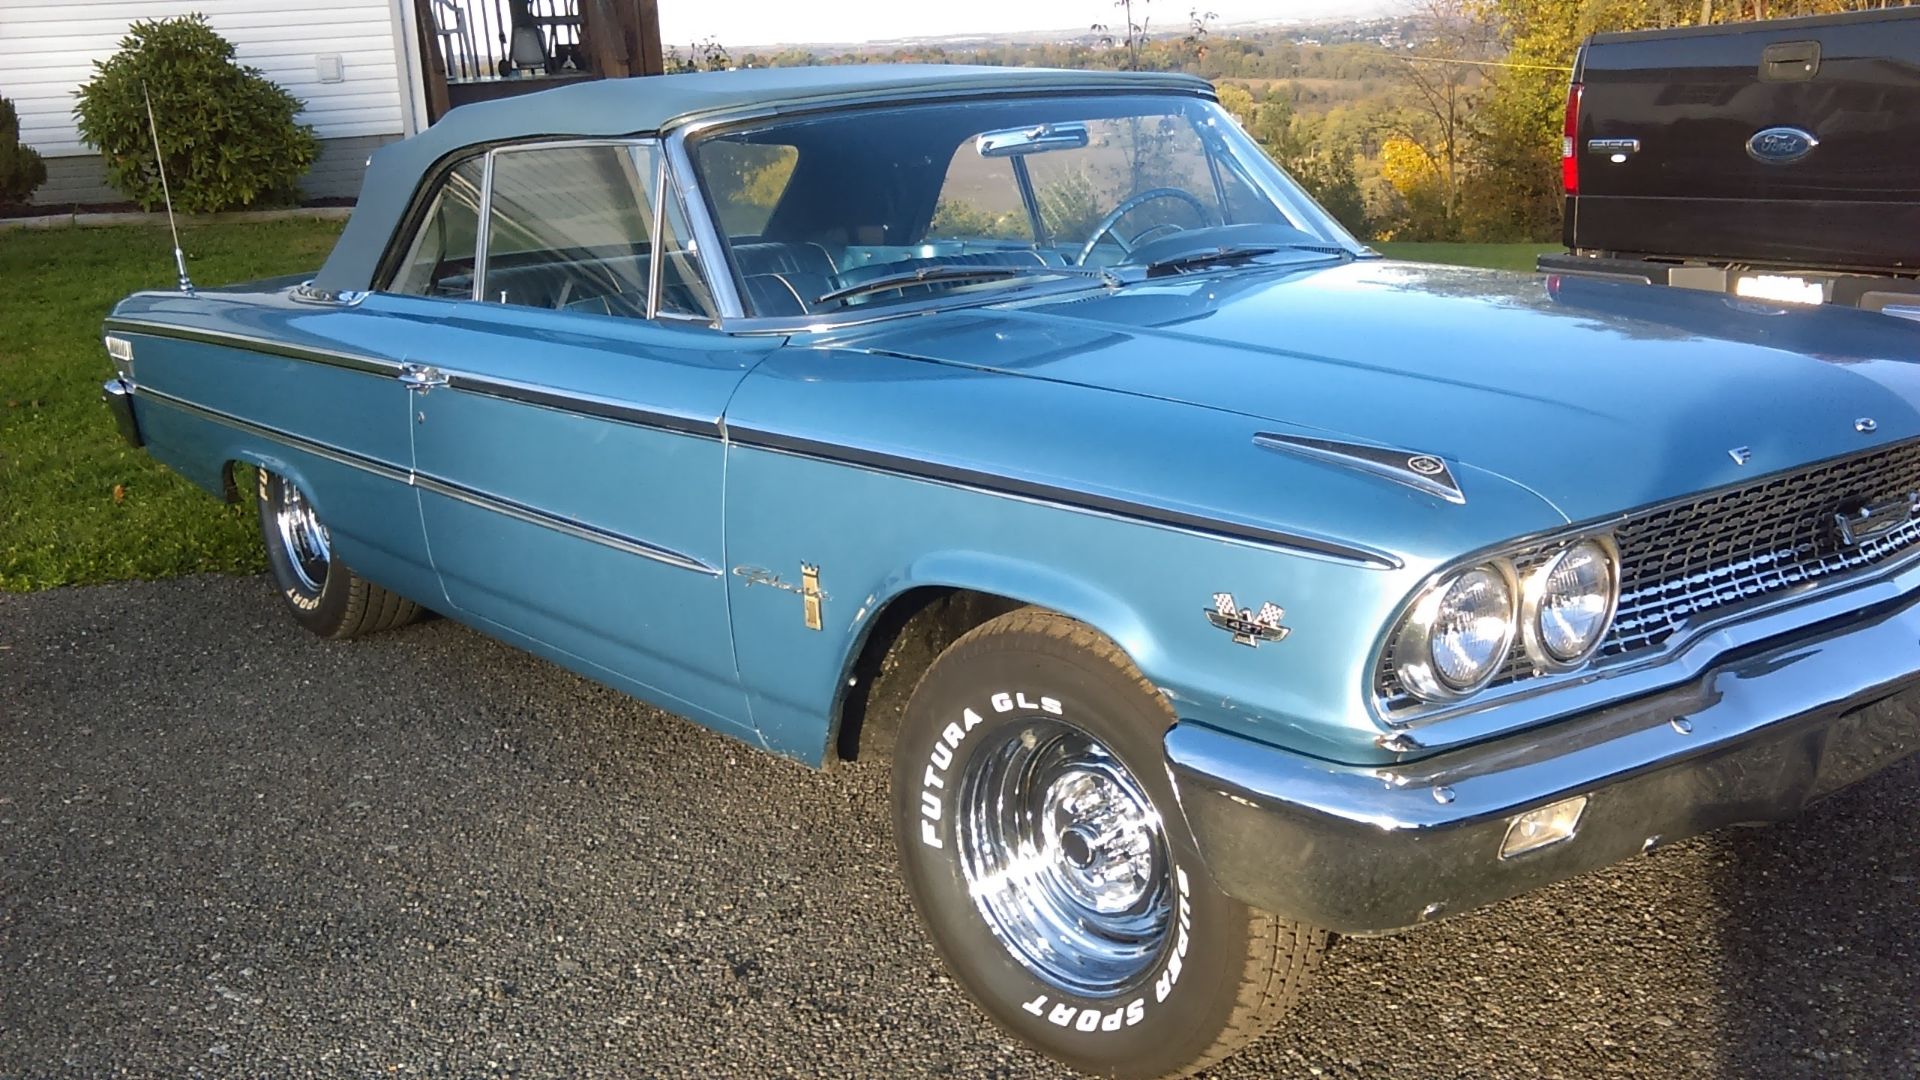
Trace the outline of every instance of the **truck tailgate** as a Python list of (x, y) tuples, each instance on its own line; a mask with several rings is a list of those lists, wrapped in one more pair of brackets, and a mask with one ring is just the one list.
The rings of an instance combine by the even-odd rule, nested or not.
[(1828, 17), (1684, 29), (1658, 34), (1598, 35), (1586, 45), (1574, 78), (1583, 85), (1578, 121), (1579, 191), (1570, 245), (1581, 249), (1874, 269), (1920, 267), (1920, 14), (1920, 8)]

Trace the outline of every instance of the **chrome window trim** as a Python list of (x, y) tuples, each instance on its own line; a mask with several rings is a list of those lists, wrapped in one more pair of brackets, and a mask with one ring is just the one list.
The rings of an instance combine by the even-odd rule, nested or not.
[(490, 243), (491, 223), (491, 204), (497, 148), (486, 151), (483, 161), (483, 170), (479, 204), (477, 214), (473, 282), (469, 298), (473, 302), (483, 302), (484, 286), (487, 268), (487, 251)]
[[(486, 151), (478, 223), (476, 231), (475, 279), (471, 300), (485, 303), (485, 279), (488, 260), (487, 247), (491, 232), (491, 205), (497, 159), (501, 155), (562, 149), (608, 147), (633, 149), (658, 148), (660, 141), (656, 136), (607, 138), (564, 138), (522, 141), (493, 147)], [(653, 264), (652, 247), (657, 246), (658, 232), (650, 228), (649, 263)], [(652, 290), (650, 286), (649, 310), (653, 304)], [(644, 188), (639, 194), (645, 196)]]
[[(649, 321), (656, 320), (659, 309), (663, 259), (661, 238), (664, 230), (669, 171), (664, 155), (657, 152), (657, 143), (653, 166), (655, 188), (652, 199), (649, 245), (648, 288), (644, 315)], [(634, 146), (635, 158), (640, 147)]]
[(717, 311), (718, 329), (731, 332), (733, 323), (746, 318), (738, 286), (727, 258), (727, 245), (713, 217), (703, 191), (697, 185), (698, 177), (686, 148), (686, 139), (718, 121), (690, 125), (667, 132), (661, 137), (665, 160), (675, 180), (674, 190), (689, 228), (696, 258), (704, 274)]

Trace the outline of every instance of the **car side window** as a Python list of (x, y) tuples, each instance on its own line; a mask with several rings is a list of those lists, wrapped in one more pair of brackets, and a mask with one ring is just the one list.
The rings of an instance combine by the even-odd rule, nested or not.
[(661, 204), (659, 241), (656, 247), (661, 261), (658, 312), (662, 314), (696, 318), (711, 321), (718, 317), (718, 310), (701, 270), (679, 195), (679, 190), (671, 175), (663, 169), (655, 174), (656, 180), (665, 177), (665, 195), (660, 194), (656, 184), (649, 184), (649, 192)]
[(652, 167), (653, 155), (628, 145), (581, 145), (505, 149), (494, 154), (487, 220), (480, 300), (516, 305), (626, 315), (645, 315), (649, 276), (651, 209), (644, 193), (644, 171)]
[(437, 192), (389, 289), (394, 292), (418, 296), (467, 297), (472, 292), (484, 159), (476, 156), (459, 163), (448, 174)]
[[(478, 298), (487, 302), (632, 317), (646, 317), (658, 254), (659, 313), (713, 319), (716, 310), (694, 254), (684, 239), (688, 234), (677, 197), (658, 200), (662, 160), (658, 147), (650, 142), (511, 148), (493, 152)], [(664, 242), (652, 242), (657, 216)]]

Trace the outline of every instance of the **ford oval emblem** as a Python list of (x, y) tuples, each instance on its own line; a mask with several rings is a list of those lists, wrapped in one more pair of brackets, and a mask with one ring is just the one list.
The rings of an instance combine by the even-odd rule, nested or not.
[(1760, 163), (1778, 165), (1795, 163), (1807, 157), (1819, 144), (1819, 140), (1812, 134), (1801, 129), (1783, 126), (1765, 129), (1757, 132), (1747, 141), (1746, 148), (1749, 155)]

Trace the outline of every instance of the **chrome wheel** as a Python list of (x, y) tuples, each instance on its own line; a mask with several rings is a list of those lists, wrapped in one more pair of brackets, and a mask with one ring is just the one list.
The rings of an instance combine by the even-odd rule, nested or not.
[(1168, 845), (1162, 819), (1134, 776), (1104, 745), (1076, 727), (1048, 717), (1036, 717), (1008, 728), (973, 757), (959, 793), (958, 847), (969, 894), (996, 938), (1033, 974), (1059, 990), (1089, 997), (1116, 996), (1136, 984), (1160, 958), (1172, 919)]
[(299, 488), (285, 478), (276, 476), (269, 487), (270, 511), (275, 533), (287, 557), (288, 565), (299, 584), (309, 592), (318, 594), (326, 583), (330, 563), (329, 535)]

